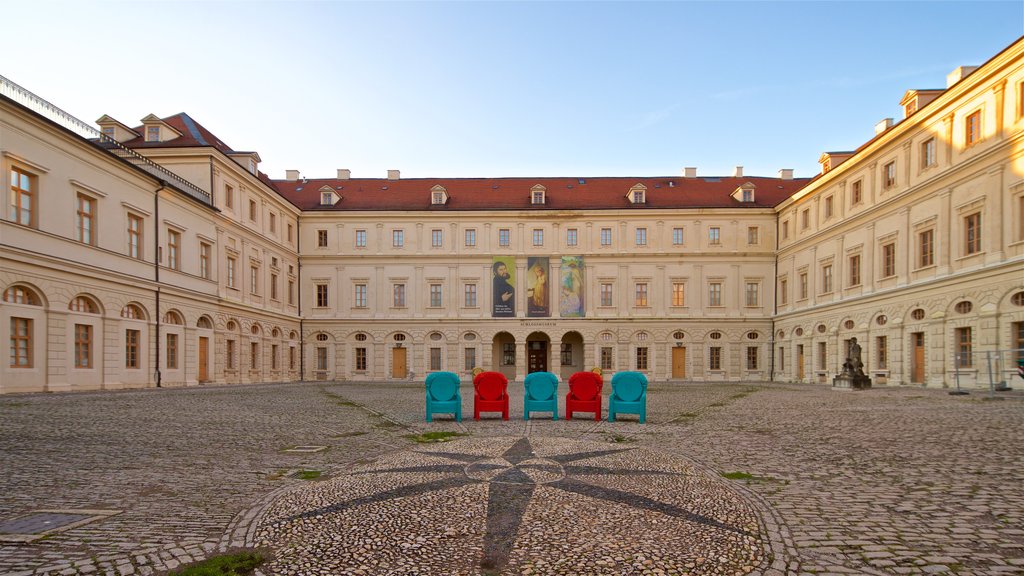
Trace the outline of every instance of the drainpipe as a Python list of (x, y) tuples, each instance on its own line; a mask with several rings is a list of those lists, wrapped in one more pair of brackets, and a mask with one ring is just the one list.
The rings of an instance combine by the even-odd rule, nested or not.
[(159, 194), (166, 186), (166, 181), (160, 180), (160, 187), (154, 192), (154, 271), (156, 287), (155, 294), (155, 310), (156, 314), (155, 333), (156, 387), (158, 388), (162, 387), (162, 374), (160, 366), (160, 337), (161, 323), (160, 300), (160, 254), (159, 231)]
[(778, 303), (779, 299), (778, 290), (778, 265), (779, 233), (779, 224), (777, 214), (776, 217), (776, 226), (775, 247), (773, 255), (774, 265), (774, 272), (773, 281), (775, 284), (773, 303), (773, 310), (771, 320), (771, 331), (769, 336), (770, 350), (770, 381), (774, 383), (776, 350), (776, 340), (775, 320), (778, 310)]
[(296, 289), (298, 293), (297, 298), (299, 322), (300, 326), (299, 337), (300, 335), (300, 381), (305, 381), (305, 364), (304, 343), (305, 339), (304, 332), (304, 326), (302, 310), (302, 286), (301, 282), (302, 274), (301, 241), (301, 235), (299, 221), (301, 214), (296, 219), (296, 242), (297, 264), (297, 285)]

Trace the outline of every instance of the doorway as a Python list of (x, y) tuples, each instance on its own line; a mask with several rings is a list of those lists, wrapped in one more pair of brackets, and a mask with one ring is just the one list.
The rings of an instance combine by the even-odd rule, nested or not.
[(209, 358), (208, 354), (209, 342), (209, 338), (200, 336), (199, 339), (199, 348), (198, 352), (199, 364), (198, 370), (199, 374), (198, 378), (200, 383), (209, 381)]
[(925, 371), (925, 357), (924, 336), (924, 332), (916, 332), (911, 334), (912, 361), (911, 370), (911, 382), (923, 384)]
[(394, 347), (392, 350), (392, 378), (397, 379), (403, 379), (407, 377), (407, 349), (403, 347)]
[(805, 376), (804, 361), (804, 345), (800, 344), (797, 347), (797, 375), (799, 381), (803, 381)]
[(544, 372), (548, 371), (548, 341), (530, 341), (527, 346), (528, 352), (528, 373), (540, 372)]
[(686, 347), (672, 347), (672, 379), (681, 379), (685, 378)]

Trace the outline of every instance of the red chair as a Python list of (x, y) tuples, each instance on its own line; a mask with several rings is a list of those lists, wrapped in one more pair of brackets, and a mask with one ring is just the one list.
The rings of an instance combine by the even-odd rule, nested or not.
[(586, 412), (593, 412), (597, 421), (601, 420), (603, 378), (595, 372), (576, 372), (569, 378), (569, 392), (566, 398), (566, 419), (571, 421), (573, 413), (577, 411)]
[(509, 420), (509, 397), (507, 393), (508, 380), (502, 373), (490, 371), (492, 372), (481, 372), (475, 376), (473, 382), (475, 390), (474, 399), (474, 419), (479, 421), (481, 412), (501, 412), (504, 420)]

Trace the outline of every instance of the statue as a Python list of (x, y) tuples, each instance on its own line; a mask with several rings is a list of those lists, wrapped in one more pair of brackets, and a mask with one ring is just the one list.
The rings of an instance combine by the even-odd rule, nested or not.
[(849, 344), (849, 354), (842, 366), (842, 372), (833, 378), (833, 389), (850, 390), (863, 390), (871, 388), (871, 380), (863, 371), (864, 364), (861, 357), (862, 349), (855, 338), (851, 338)]
[(854, 336), (850, 341), (850, 358), (847, 360), (851, 362), (853, 373), (858, 376), (864, 376), (863, 365), (864, 367), (861, 357), (861, 347), (857, 342), (857, 340)]

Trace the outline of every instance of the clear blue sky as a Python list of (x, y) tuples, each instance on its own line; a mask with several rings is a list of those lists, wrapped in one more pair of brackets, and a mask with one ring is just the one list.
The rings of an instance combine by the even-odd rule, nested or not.
[(697, 166), (701, 175), (722, 175), (743, 164), (747, 175), (775, 175), (779, 168), (795, 168), (798, 176), (813, 176), (821, 151), (854, 149), (873, 135), (873, 124), (886, 117), (900, 118), (899, 101), (907, 88), (945, 88), (945, 75), (957, 66), (983, 63), (1024, 34), (1024, 1), (1002, 2), (657, 2), (653, 3), (569, 2), (350, 3), (346, 2), (11, 2), (4, 5), (0, 52), (0, 73), (86, 121), (108, 114), (132, 126), (150, 112), (164, 117), (184, 110), (236, 149), (259, 151), (265, 172), (278, 179), (291, 167), (308, 177), (333, 177), (336, 168), (350, 168), (356, 177), (383, 177), (387, 169), (401, 169), (403, 177), (675, 175), (685, 166)]

